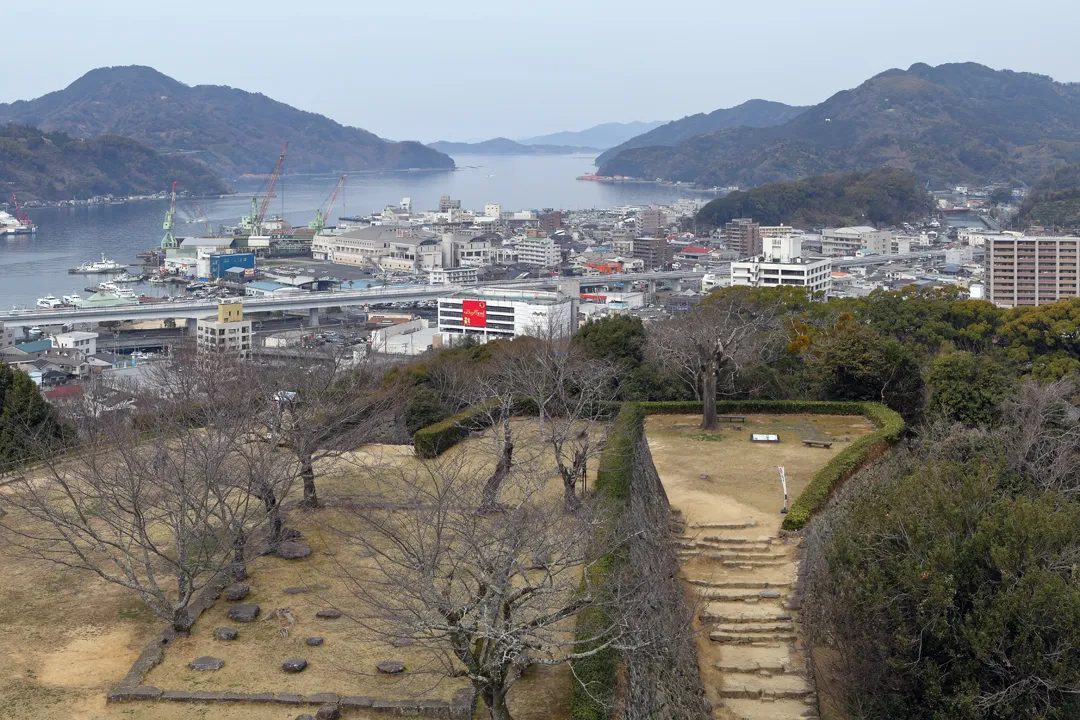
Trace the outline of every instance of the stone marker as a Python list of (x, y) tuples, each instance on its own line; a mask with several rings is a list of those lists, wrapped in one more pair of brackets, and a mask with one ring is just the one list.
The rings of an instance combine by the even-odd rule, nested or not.
[(306, 668), (308, 664), (306, 659), (298, 658), (294, 658), (285, 660), (281, 666), (283, 671), (290, 673), (297, 673), (301, 672)]
[(328, 704), (320, 707), (317, 712), (316, 715), (317, 720), (338, 720), (340, 717), (340, 708), (336, 705)]
[(390, 643), (393, 647), (406, 647), (412, 645), (414, 641), (409, 638), (398, 637), (391, 640)]
[(386, 674), (395, 674), (402, 673), (405, 669), (405, 664), (400, 661), (387, 660), (376, 663), (376, 667), (379, 672)]
[(300, 559), (308, 557), (312, 554), (312, 548), (307, 544), (294, 541), (287, 541), (280, 544), (277, 551), (277, 555), (284, 559)]
[(310, 637), (305, 640), (305, 644), (309, 646), (315, 647), (323, 645), (324, 639), (321, 637)]
[(758, 593), (759, 597), (764, 598), (779, 598), (781, 594), (778, 590), (763, 590)]
[(297, 716), (295, 720), (315, 720), (315, 716), (305, 713)]
[(292, 595), (301, 594), (309, 592), (309, 587), (290, 587), (289, 588), (285, 588), (283, 592), (286, 594)]
[(224, 594), (226, 600), (231, 601), (236, 601), (243, 600), (250, 592), (250, 586), (245, 583), (236, 583), (227, 588)]
[(217, 640), (230, 641), (235, 640), (238, 634), (236, 629), (231, 627), (218, 627), (213, 631), (213, 635)]
[(261, 607), (257, 604), (240, 604), (230, 607), (228, 613), (228, 618), (236, 622), (240, 622), (244, 623), (253, 622), (259, 614)]
[(215, 671), (221, 669), (225, 664), (224, 660), (208, 656), (202, 656), (194, 660), (187, 665), (191, 669), (201, 671)]
[(315, 617), (322, 619), (339, 619), (342, 615), (341, 611), (331, 608), (318, 610)]

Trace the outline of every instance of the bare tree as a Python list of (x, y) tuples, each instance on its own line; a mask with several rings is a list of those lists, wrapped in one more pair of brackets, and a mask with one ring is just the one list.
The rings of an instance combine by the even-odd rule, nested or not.
[(712, 294), (688, 312), (670, 320), (650, 326), (649, 351), (655, 358), (675, 371), (699, 393), (704, 405), (702, 428), (712, 430), (718, 427), (716, 403), (719, 381), (729, 386), (738, 374), (751, 362), (767, 360), (770, 352), (778, 348), (781, 339), (778, 303), (751, 297), (750, 288), (734, 287)]
[(400, 504), (383, 508), (342, 508), (342, 521), (329, 520), (332, 529), (371, 552), (371, 563), (361, 567), (338, 565), (357, 602), (341, 609), (375, 637), (409, 639), (431, 650), (440, 674), (467, 677), (483, 699), (493, 720), (510, 720), (507, 694), (532, 664), (555, 665), (595, 654), (626, 640), (625, 628), (617, 619), (597, 627), (593, 638), (573, 638), (571, 620), (587, 608), (603, 608), (618, 618), (618, 603), (609, 588), (602, 590), (593, 585), (594, 568), (613, 547), (615, 541), (597, 542), (606, 524), (598, 508), (588, 505), (573, 514), (564, 513), (560, 503), (543, 498), (539, 476), (519, 474), (503, 487), (501, 512), (481, 512), (489, 472), (458, 453), (437, 460), (380, 472), (372, 481), (384, 484), (384, 495), (399, 497)]
[(383, 387), (381, 371), (369, 362), (356, 362), (332, 350), (324, 353), (312, 353), (285, 360), (265, 369), (260, 391), (267, 404), (261, 416), (267, 429), (265, 439), (275, 446), (289, 450), (295, 457), (298, 475), (303, 485), (303, 507), (317, 507), (316, 466), (320, 460), (340, 455), (378, 437), (385, 427), (400, 396), (394, 389)]
[(540, 433), (547, 448), (553, 455), (563, 484), (565, 509), (574, 512), (580, 505), (576, 485), (585, 479), (589, 460), (599, 454), (603, 444), (595, 441), (590, 431), (592, 423), (609, 415), (617, 392), (615, 381), (618, 370), (610, 362), (591, 358), (568, 338), (555, 337), (541, 340), (528, 341), (505, 362), (504, 371), (516, 396), (538, 414)]
[(202, 404), (198, 419), (169, 412), (171, 400), (162, 398), (157, 409), (146, 408), (136, 424), (126, 413), (79, 411), (83, 442), (72, 453), (62, 456), (47, 447), (34, 454), (45, 461), (5, 487), (0, 502), (8, 511), (0, 520), (5, 538), (16, 551), (66, 567), (92, 572), (105, 580), (137, 592), (150, 609), (182, 632), (192, 623), (186, 609), (198, 592), (227, 570), (237, 571), (236, 563), (245, 563), (249, 539), (262, 528), (268, 516), (256, 498), (258, 485), (274, 484), (277, 494), (285, 494), (289, 479), (269, 450), (255, 453), (244, 441), (245, 428), (226, 406)]

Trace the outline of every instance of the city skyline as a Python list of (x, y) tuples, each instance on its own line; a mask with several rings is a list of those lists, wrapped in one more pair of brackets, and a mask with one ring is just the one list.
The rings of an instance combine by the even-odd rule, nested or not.
[[(615, 122), (670, 120), (759, 98), (797, 105), (815, 104), (884, 70), (916, 63), (979, 62), (995, 68), (1047, 74), (1062, 82), (1080, 80), (1080, 63), (1067, 32), (1080, 20), (1080, 7), (1051, 0), (1035, 0), (1024, 7), (1030, 16), (1056, 18), (1040, 32), (1039, 44), (967, 41), (1003, 32), (1014, 6), (1001, 0), (962, 0), (944, 7), (926, 0), (915, 0), (900, 10), (880, 2), (853, 4), (840, 0), (826, 0), (807, 15), (803, 5), (783, 0), (768, 7), (722, 7), (680, 0), (658, 7), (640, 2), (574, 4), (561, 0), (534, 7), (514, 7), (483, 0), (456, 7), (424, 2), (410, 6), (330, 3), (315, 9), (281, 1), (216, 4), (194, 0), (183, 11), (124, 0), (91, 7), (62, 0), (49, 8), (47, 32), (54, 50), (38, 63), (25, 62), (40, 52), (40, 33), (14, 32), (0, 51), (4, 64), (13, 69), (0, 90), (0, 103), (31, 99), (62, 88), (93, 68), (111, 65), (146, 64), (186, 84), (227, 85), (258, 93), (391, 139), (474, 141), (500, 136), (518, 138)], [(9, 25), (23, 29), (41, 24), (41, 10), (24, 6), (7, 9)]]

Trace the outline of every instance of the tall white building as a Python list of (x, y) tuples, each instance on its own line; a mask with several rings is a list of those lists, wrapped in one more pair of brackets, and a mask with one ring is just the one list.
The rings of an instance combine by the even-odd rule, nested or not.
[(250, 358), (252, 349), (252, 321), (243, 319), (243, 304), (235, 300), (221, 300), (218, 306), (218, 314), (216, 319), (197, 319), (197, 348), (200, 354), (216, 354), (229, 355), (242, 359)]
[(479, 288), (438, 298), (438, 328), (444, 339), (450, 344), (467, 335), (483, 340), (514, 337), (524, 335), (545, 336), (570, 334), (573, 330), (575, 297), (556, 292)]
[(880, 231), (870, 226), (853, 226), (841, 228), (829, 228), (822, 231), (822, 254), (827, 256), (846, 255), (853, 255), (859, 250), (868, 250), (873, 253), (884, 255), (896, 253), (893, 233), (889, 231)]
[(731, 284), (752, 287), (770, 287), (787, 286), (804, 287), (811, 296), (827, 297), (832, 291), (832, 267), (830, 258), (814, 260), (802, 257), (801, 238), (794, 236), (778, 236), (763, 239), (764, 254), (747, 260), (732, 263), (730, 272)]
[(497, 203), (486, 203), (484, 210), (484, 216), (495, 218), (497, 219), (501, 217), (501, 205)]
[(553, 239), (549, 237), (527, 237), (517, 240), (518, 262), (541, 267), (549, 267), (558, 265), (561, 259), (560, 251)]

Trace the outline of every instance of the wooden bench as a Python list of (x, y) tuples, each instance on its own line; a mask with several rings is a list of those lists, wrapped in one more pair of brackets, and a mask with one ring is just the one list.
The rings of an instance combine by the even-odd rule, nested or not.
[(808, 440), (804, 439), (802, 442), (805, 446), (810, 447), (821, 447), (826, 449), (831, 448), (834, 441), (830, 440)]
[(746, 419), (745, 416), (739, 415), (718, 415), (718, 420), (722, 421), (737, 422), (745, 422)]

